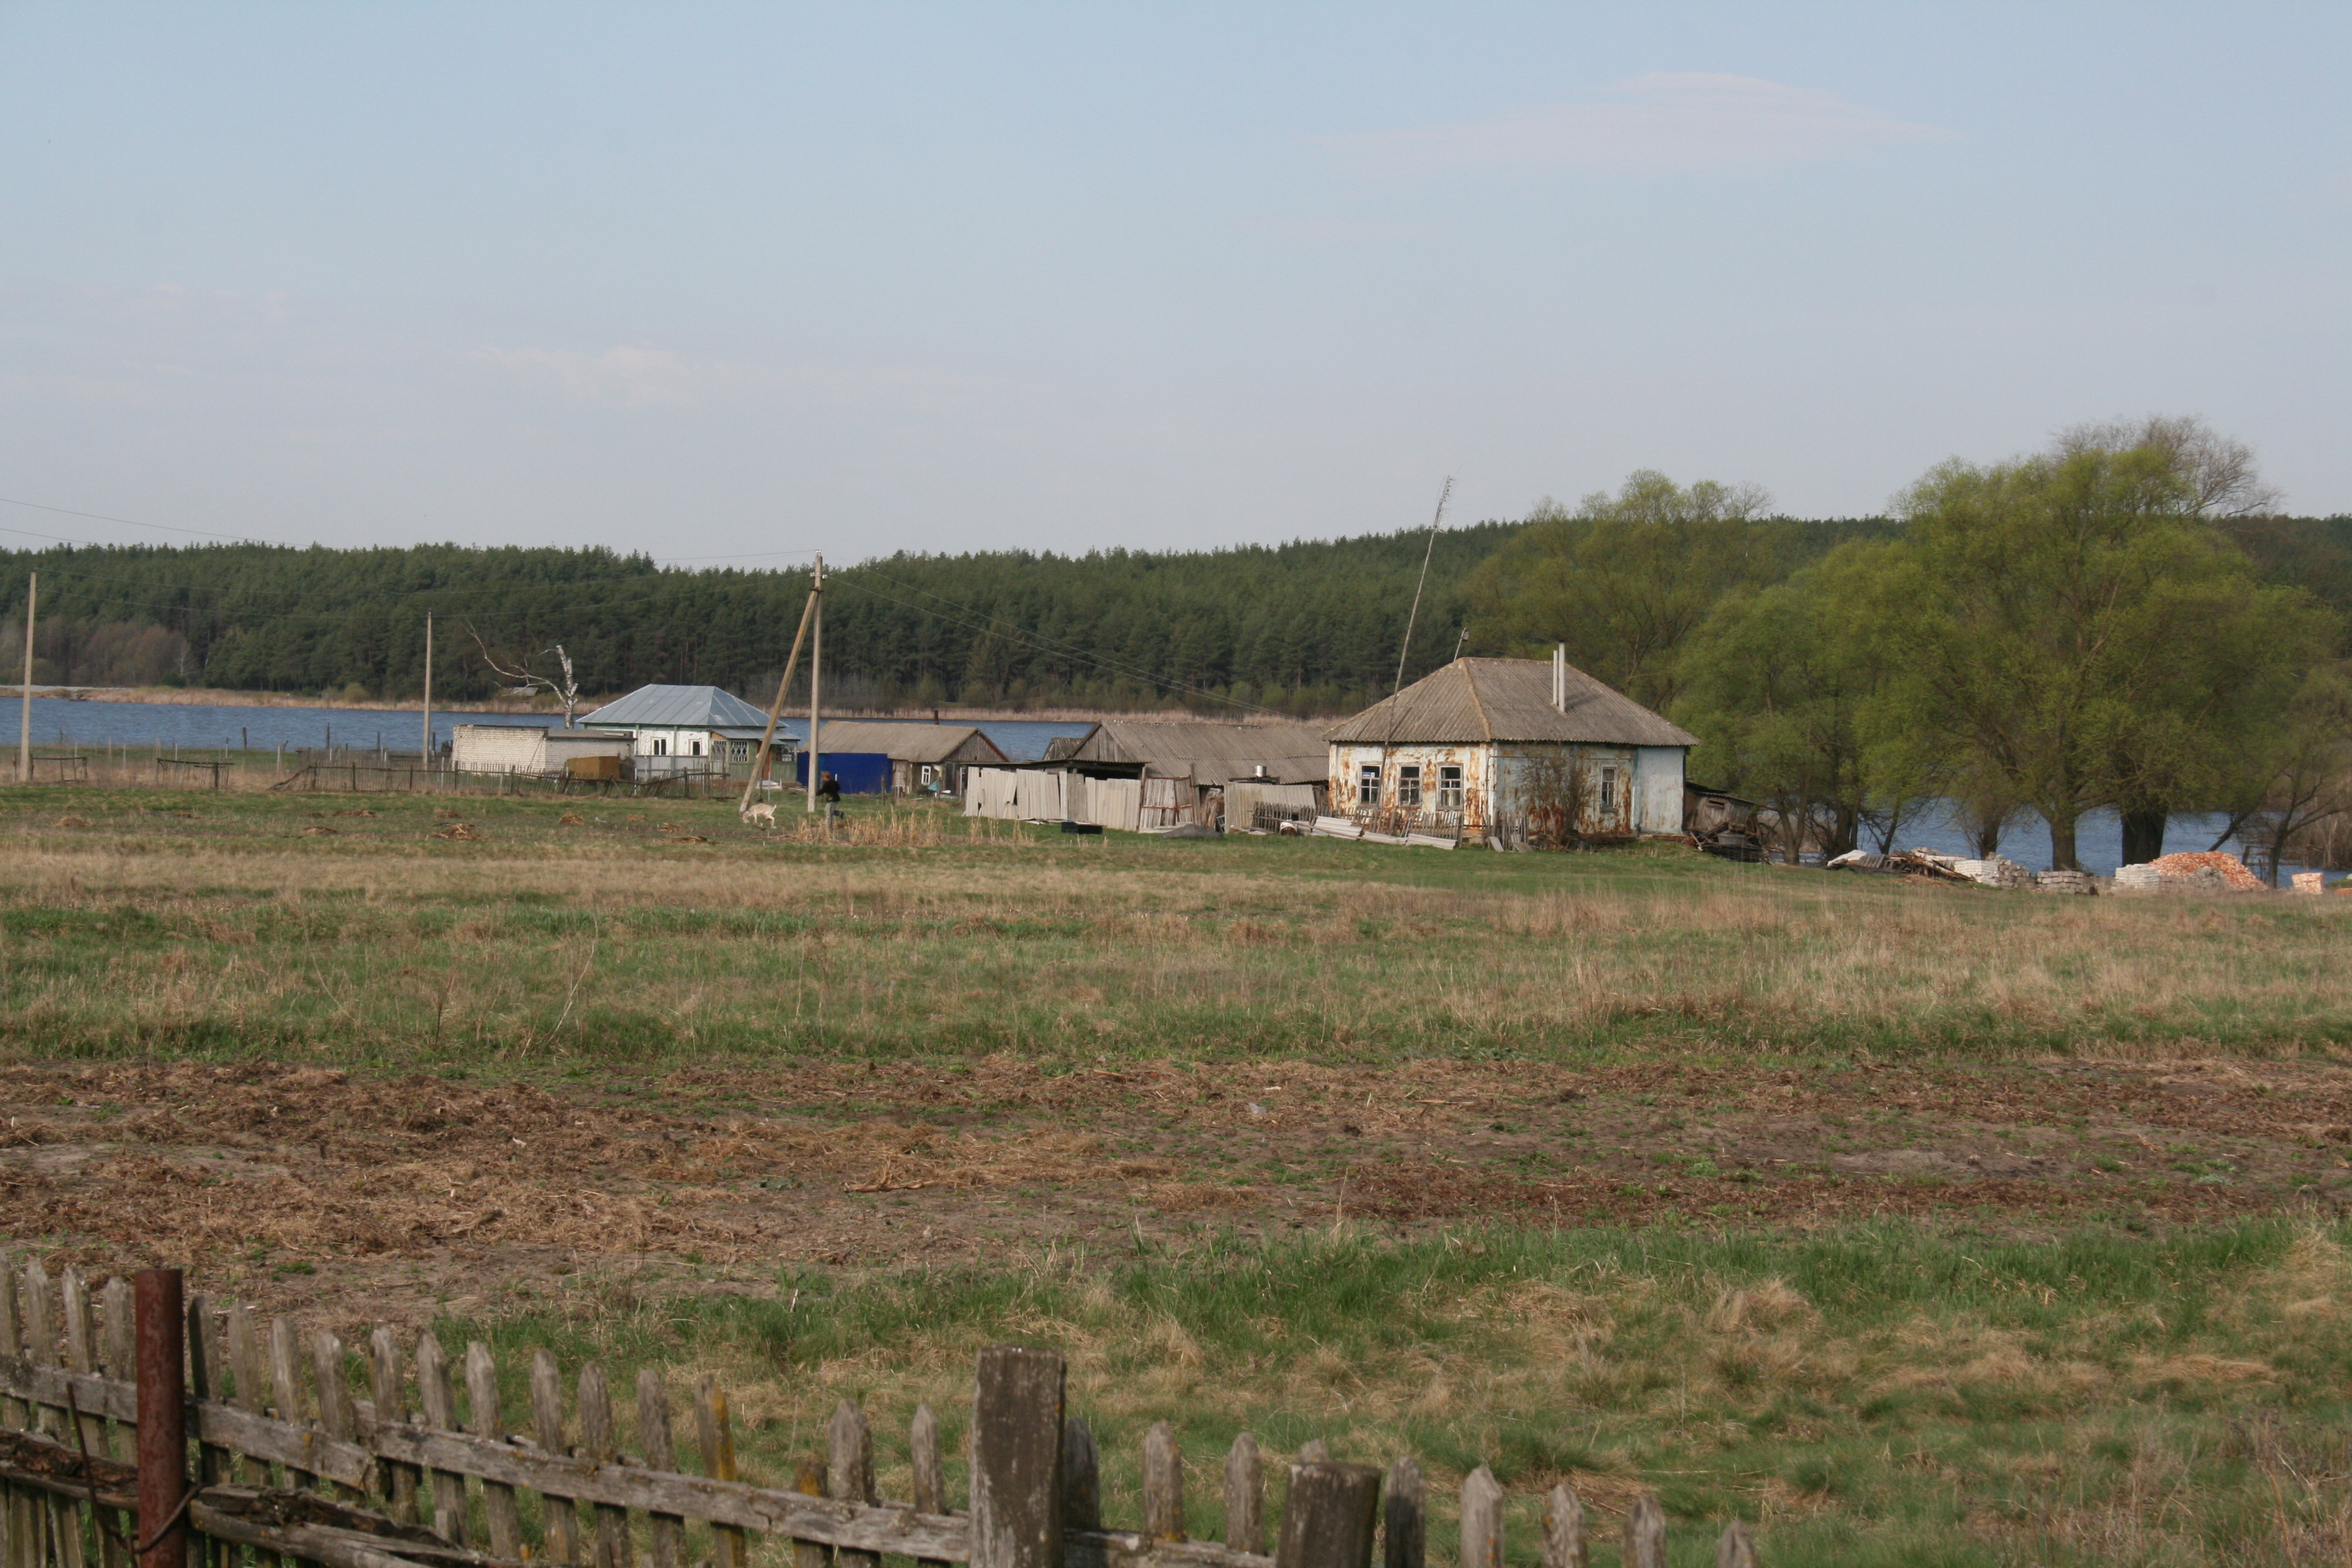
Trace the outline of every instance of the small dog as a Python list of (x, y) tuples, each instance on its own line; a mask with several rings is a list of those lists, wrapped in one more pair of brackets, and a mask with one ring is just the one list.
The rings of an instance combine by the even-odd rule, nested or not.
[(775, 807), (772, 803), (764, 801), (751, 805), (743, 809), (740, 816), (747, 825), (756, 824), (772, 830), (775, 825)]

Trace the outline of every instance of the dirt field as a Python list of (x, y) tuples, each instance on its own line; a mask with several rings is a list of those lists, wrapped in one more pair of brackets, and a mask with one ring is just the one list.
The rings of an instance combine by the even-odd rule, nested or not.
[(525, 1308), (573, 1274), (621, 1275), (656, 1290), (771, 1290), (782, 1264), (857, 1270), (987, 1264), (1055, 1248), (1127, 1250), (1224, 1229), (1248, 1237), (1344, 1224), (1402, 1234), (1484, 1223), (1813, 1226), (1880, 1215), (1927, 1216), (2011, 1233), (2096, 1219), (2137, 1228), (2263, 1213), (2343, 1214), (2352, 1198), (2352, 1072), (2330, 1066), (2040, 1063), (1971, 1069), (1891, 1067), (1826, 1076), (1648, 1066), (1585, 1072), (1524, 1064), (1415, 1063), (1392, 1068), (1137, 1064), (1059, 1074), (1000, 1057), (961, 1067), (831, 1064), (496, 1082), (257, 1066), (18, 1067), (0, 1073), (0, 1188), (16, 1237), (94, 1267), (195, 1259), (198, 1285), (340, 1325)]

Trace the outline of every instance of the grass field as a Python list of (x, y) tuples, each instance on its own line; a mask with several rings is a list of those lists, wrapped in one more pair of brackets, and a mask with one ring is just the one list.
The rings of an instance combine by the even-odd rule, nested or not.
[(0, 792), (0, 1194), (12, 1242), (103, 1268), (150, 1258), (195, 1264), (198, 1286), (346, 1328), (374, 1320), (727, 1375), (756, 1471), (782, 1477), (843, 1391), (887, 1414), (886, 1451), (916, 1398), (957, 1409), (973, 1348), (996, 1337), (1050, 1340), (1072, 1353), (1076, 1403), (1105, 1436), (1114, 1513), (1130, 1515), (1139, 1434), (1168, 1417), (1202, 1466), (1244, 1424), (1277, 1452), (1320, 1435), (1346, 1458), (1418, 1451), (1441, 1495), (1482, 1459), (1528, 1498), (1566, 1475), (1603, 1511), (1654, 1486), (1677, 1514), (1759, 1521), (1768, 1563), (2338, 1563), (2350, 1560), (2352, 1085), (2345, 899), (2060, 899), (1719, 863), (1681, 851), (1493, 857), (1303, 840), (1080, 838), (925, 809), (855, 808), (840, 841), (746, 830), (723, 804), (43, 789)]
[(317, 1052), (374, 1065), (589, 1058), (651, 1062), (785, 1055), (926, 1058), (1010, 1050), (1034, 1060), (1182, 1057), (1379, 1061), (1422, 1056), (1604, 1059), (1657, 1053), (1896, 1058), (1924, 1053), (2279, 1054), (2341, 1047), (2352, 1033), (2352, 972), (2339, 962), (2347, 908), (2317, 900), (2061, 900), (1724, 864), (1684, 851), (1568, 857), (1405, 852), (1328, 840), (1079, 838), (929, 811), (856, 816), (844, 847), (763, 840), (719, 803), (550, 802), (389, 796), (152, 795), (45, 790), (0, 798), (6, 844), (5, 1044), (46, 1056), (183, 1053), (220, 1059)]

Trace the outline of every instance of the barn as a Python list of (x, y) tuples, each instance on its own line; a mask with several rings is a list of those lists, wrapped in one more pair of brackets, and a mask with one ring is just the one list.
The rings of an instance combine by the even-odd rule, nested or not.
[(1462, 658), (1326, 731), (1331, 809), (1377, 831), (1443, 834), (1516, 843), (1683, 831), (1685, 763), (1696, 737), (1567, 663), (1562, 653), (1551, 660)]

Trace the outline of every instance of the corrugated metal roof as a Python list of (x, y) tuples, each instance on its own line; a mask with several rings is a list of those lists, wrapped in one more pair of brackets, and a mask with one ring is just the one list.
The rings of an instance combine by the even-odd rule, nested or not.
[(1328, 753), (1324, 741), (1307, 726), (1286, 723), (1236, 724), (1209, 721), (1105, 720), (1066, 753), (1058, 745), (1048, 754), (1057, 760), (1142, 765), (1155, 776), (1188, 778), (1201, 784), (1222, 784), (1232, 778), (1252, 778), (1261, 764), (1269, 782), (1320, 782), (1328, 775)]
[(978, 727), (914, 722), (827, 721), (821, 725), (820, 741), (826, 753), (878, 753), (901, 763), (935, 763), (949, 761), (1004, 763), (1010, 760)]
[(714, 686), (648, 684), (583, 717), (581, 724), (598, 727), (677, 727), (765, 726), (766, 712)]
[(1551, 703), (1552, 666), (1548, 660), (1466, 658), (1456, 660), (1325, 732), (1326, 740), (1339, 744), (1421, 743), (1441, 744), (1523, 742), (1689, 747), (1700, 743), (1691, 733), (1571, 666), (1569, 669), (1565, 712)]

